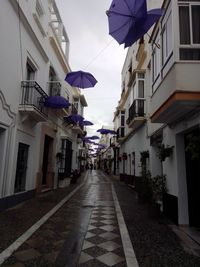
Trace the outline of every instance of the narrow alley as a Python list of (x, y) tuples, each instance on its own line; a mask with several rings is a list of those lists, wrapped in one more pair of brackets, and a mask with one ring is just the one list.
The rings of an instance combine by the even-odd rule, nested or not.
[[(104, 267), (108, 266), (119, 267), (176, 266), (200, 266), (200, 259), (198, 255), (199, 246), (193, 244), (191, 250), (191, 240), (189, 252), (189, 244), (186, 239), (181, 241), (170, 228), (169, 222), (163, 217), (153, 217), (148, 214), (147, 207), (143, 204), (138, 203), (134, 190), (123, 183), (119, 182), (115, 177), (110, 177), (99, 171), (89, 170), (81, 181), (74, 188), (72, 185), (72, 192), (67, 194), (72, 198), (65, 197), (66, 200), (60, 202), (58, 210), (54, 208), (46, 214), (46, 221), (44, 220), (44, 224), (38, 225), (41, 219), (24, 233), (9, 248), (3, 250), (0, 255), (0, 261), (3, 267), (43, 267), (47, 266), (68, 267), (87, 267), (91, 266), (98, 267)], [(3, 263), (3, 259), (12, 249), (16, 249), (16, 246), (19, 246), (17, 250)], [(16, 216), (13, 224), (20, 224)], [(23, 205), (19, 205), (15, 210), (19, 209), (23, 209)], [(6, 216), (6, 212), (1, 214), (1, 219)], [(29, 236), (30, 229), (34, 229), (31, 236)], [(9, 238), (9, 228), (8, 233)]]

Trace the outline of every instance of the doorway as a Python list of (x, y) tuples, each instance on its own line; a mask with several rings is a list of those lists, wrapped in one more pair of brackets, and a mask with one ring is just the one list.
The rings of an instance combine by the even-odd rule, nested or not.
[(53, 138), (49, 137), (51, 136), (45, 135), (44, 145), (43, 158), (42, 173), (43, 173), (42, 178), (42, 185), (46, 185), (47, 183), (48, 169), (51, 156), (51, 150), (50, 150), (52, 147), (53, 142)]
[(200, 129), (198, 128), (197, 128), (184, 135), (185, 147), (186, 172), (187, 186), (188, 198), (189, 218), (189, 222), (190, 226), (199, 227), (200, 227), (200, 211), (199, 213), (200, 205), (200, 152)]
[(18, 149), (17, 164), (15, 180), (14, 193), (16, 193), (20, 192), (25, 191), (26, 179), (27, 164), (28, 160), (29, 145), (27, 145), (23, 143), (19, 143)]
[(72, 159), (73, 150), (72, 149), (72, 142), (67, 139), (62, 139), (61, 142), (61, 149), (63, 156), (60, 167), (63, 169), (64, 177), (70, 177), (71, 173)]

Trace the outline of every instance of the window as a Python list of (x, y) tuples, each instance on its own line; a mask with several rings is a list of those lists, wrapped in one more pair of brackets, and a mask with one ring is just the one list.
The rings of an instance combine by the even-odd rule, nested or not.
[(200, 60), (200, 4), (194, 3), (196, 4), (190, 3), (184, 3), (183, 5), (179, 5), (179, 17), (180, 39), (180, 60)]
[[(27, 81), (31, 81), (35, 80), (35, 72), (36, 70), (33, 65), (28, 58), (26, 65), (26, 79)], [(24, 103), (30, 103), (32, 100), (33, 91), (31, 86), (31, 82), (24, 92)]]
[(161, 67), (160, 64), (160, 49), (158, 48), (159, 40), (159, 34), (158, 36), (155, 40), (155, 41), (152, 46), (152, 66), (153, 64), (152, 71), (153, 80), (154, 82), (157, 78), (160, 72)]
[(35, 69), (29, 61), (27, 61), (26, 66), (26, 79), (27, 81), (34, 80), (35, 76)]
[(74, 98), (74, 106), (78, 112), (79, 108), (78, 110), (79, 107), (79, 99), (78, 98)]
[(162, 64), (163, 66), (166, 62), (172, 51), (172, 15), (170, 10), (169, 8), (162, 22), (162, 30), (161, 34), (162, 48)]
[(49, 74), (49, 80), (48, 84), (49, 88), (49, 94), (50, 96), (54, 96), (59, 95), (60, 97), (61, 89), (61, 84), (58, 80), (56, 73), (53, 67), (51, 66), (50, 65)]
[(138, 78), (138, 98), (144, 98), (144, 73), (139, 73), (137, 74)]
[(125, 111), (121, 111), (121, 125), (122, 127), (125, 126)]

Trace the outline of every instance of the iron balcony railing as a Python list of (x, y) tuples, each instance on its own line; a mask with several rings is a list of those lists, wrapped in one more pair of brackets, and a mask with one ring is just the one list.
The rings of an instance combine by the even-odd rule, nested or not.
[(137, 117), (144, 117), (145, 113), (144, 115), (144, 103), (145, 99), (135, 99), (132, 104), (130, 108), (129, 109), (129, 116), (126, 122), (128, 123), (126, 124), (128, 124)]
[(124, 127), (119, 127), (117, 130), (117, 139), (122, 138), (125, 136), (125, 127), (123, 126)]
[(44, 101), (47, 96), (48, 98), (48, 96), (39, 85), (36, 81), (23, 81), (21, 82), (22, 94), (21, 105), (26, 105), (33, 106), (40, 112), (47, 116), (47, 110), (44, 105)]

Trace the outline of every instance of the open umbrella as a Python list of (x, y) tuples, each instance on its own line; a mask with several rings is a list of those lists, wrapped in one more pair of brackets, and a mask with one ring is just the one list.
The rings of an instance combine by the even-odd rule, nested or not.
[(108, 129), (105, 129), (101, 128), (103, 129), (98, 129), (97, 132), (100, 132), (102, 134), (116, 134), (116, 132), (112, 130)]
[(108, 17), (109, 29), (109, 34), (120, 44), (124, 43), (126, 47), (131, 45), (137, 40), (143, 36), (162, 14), (162, 9), (156, 9), (154, 13), (153, 11), (147, 12), (146, 0), (113, 0), (109, 9), (107, 12)]
[[(130, 46), (139, 39), (146, 33), (148, 32), (148, 31), (157, 20), (161, 17), (163, 13), (162, 9), (153, 9), (147, 12), (147, 16), (139, 26), (139, 24), (133, 29), (129, 31), (129, 34), (128, 34), (124, 43), (125, 44), (125, 48)], [(134, 35), (133, 33), (134, 31)]]
[(94, 87), (97, 82), (93, 75), (87, 72), (81, 71), (74, 71), (76, 72), (71, 72), (67, 73), (65, 80), (66, 81), (72, 86), (84, 89), (85, 88)]
[(101, 139), (97, 136), (93, 136), (89, 137), (85, 137), (88, 139), (93, 140)]
[(67, 108), (71, 105), (67, 99), (61, 96), (56, 95), (54, 96), (49, 96), (45, 98), (44, 106), (45, 105), (47, 107), (53, 108), (54, 109), (58, 109)]
[(93, 125), (93, 123), (89, 121), (85, 120), (83, 120), (83, 121), (79, 123), (84, 126), (89, 126)]
[(81, 115), (77, 114), (72, 114), (68, 116), (63, 117), (65, 118), (63, 119), (68, 122), (75, 123), (79, 123), (77, 122), (81, 123), (84, 119)]

